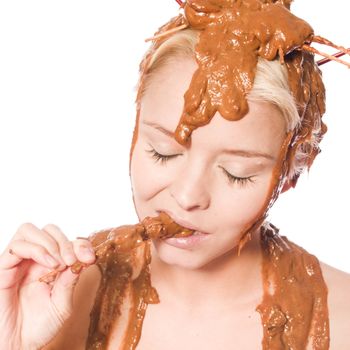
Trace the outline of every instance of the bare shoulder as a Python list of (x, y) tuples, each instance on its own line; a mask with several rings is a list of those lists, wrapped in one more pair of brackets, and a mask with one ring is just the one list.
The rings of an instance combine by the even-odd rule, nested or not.
[(350, 274), (339, 270), (321, 262), (322, 273), (328, 288), (328, 301), (330, 325), (331, 349), (345, 350), (350, 349), (350, 340), (349, 336), (350, 332)]
[(95, 266), (91, 266), (82, 273), (75, 289), (73, 301), (73, 312), (71, 317), (66, 322), (61, 330), (53, 340), (42, 350), (64, 350), (69, 349), (80, 350), (84, 350), (87, 336), (90, 319), (90, 312), (93, 306), (100, 279), (100, 274), (98, 268)]
[[(337, 307), (341, 309), (336, 311), (347, 311), (348, 315), (350, 310), (350, 274), (342, 271), (323, 263), (320, 263), (322, 271), (322, 273), (328, 288), (328, 297), (329, 305), (333, 307)], [(349, 318), (349, 327), (350, 325), (350, 316)]]

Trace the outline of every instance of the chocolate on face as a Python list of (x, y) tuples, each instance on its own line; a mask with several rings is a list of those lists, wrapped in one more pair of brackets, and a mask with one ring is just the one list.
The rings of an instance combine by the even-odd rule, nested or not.
[[(324, 98), (325, 93), (320, 74), (312, 55), (301, 50), (302, 45), (312, 39), (313, 31), (309, 25), (289, 12), (291, 0), (188, 0), (184, 7), (184, 16), (180, 15), (170, 21), (159, 30), (158, 34), (185, 24), (201, 33), (195, 51), (195, 56), (198, 66), (185, 96), (184, 107), (176, 132), (176, 140), (182, 144), (186, 143), (195, 129), (208, 123), (217, 111), (226, 120), (237, 120), (244, 117), (248, 110), (246, 97), (253, 85), (258, 57), (273, 60), (278, 59), (287, 67), (290, 89), (296, 101), (300, 117), (300, 127), (287, 135), (274, 171), (265, 205), (253, 223), (246, 227), (242, 240), (242, 246), (249, 237), (249, 232), (263, 223), (269, 209), (280, 193), (284, 178), (292, 164), (296, 152), (301, 146), (307, 156), (305, 166), (310, 166), (319, 151), (318, 147), (307, 146), (313, 137), (320, 141), (326, 129), (321, 119), (325, 109)], [(264, 329), (263, 349), (278, 350), (282, 348), (304, 348), (310, 334), (314, 337), (314, 349), (329, 349), (329, 330), (327, 306), (327, 291), (317, 259), (263, 226), (262, 233), (262, 247), (264, 254), (262, 276), (265, 290), (262, 303), (258, 306)], [(93, 328), (110, 326), (112, 314), (108, 315), (108, 298), (115, 300), (113, 293), (117, 290), (122, 293), (127, 283), (133, 283), (136, 297), (156, 303), (155, 292), (151, 289), (148, 268), (150, 258), (149, 247), (144, 243), (146, 265), (136, 284), (131, 281), (131, 270), (128, 264), (119, 264), (117, 270), (124, 266), (125, 283), (121, 285), (109, 275), (105, 275), (103, 285), (106, 290), (100, 292), (93, 311), (89, 348), (96, 349), (92, 344), (95, 334)], [(171, 34), (155, 39), (153, 46), (141, 65), (141, 76), (137, 101), (137, 117), (130, 158), (137, 140), (141, 93), (144, 88), (153, 54)], [(146, 305), (140, 312), (141, 317), (137, 320), (135, 313), (130, 316), (136, 318), (126, 332), (126, 349), (135, 349), (140, 335)], [(102, 325), (93, 326), (94, 318), (101, 310), (97, 305), (105, 305)], [(108, 343), (109, 328), (105, 331), (104, 345)], [(272, 293), (268, 283), (274, 283), (275, 289)], [(133, 253), (130, 247), (125, 259)]]
[[(311, 54), (301, 50), (302, 45), (312, 39), (313, 31), (309, 24), (292, 14), (289, 10), (291, 1), (248, 0), (242, 1), (230, 0), (225, 1), (193, 0), (186, 2), (184, 8), (185, 16), (179, 15), (160, 28), (156, 34), (161, 34), (187, 23), (190, 29), (199, 31), (199, 41), (194, 50), (198, 68), (194, 74), (188, 90), (185, 95), (184, 108), (176, 130), (176, 141), (185, 145), (193, 130), (208, 123), (217, 111), (227, 120), (236, 120), (244, 117), (248, 110), (246, 97), (252, 87), (259, 57), (269, 60), (279, 60), (287, 67), (290, 90), (295, 99), (300, 118), (300, 126), (294, 132), (288, 152), (287, 167), (289, 173), (294, 167), (295, 155), (301, 153), (305, 156), (303, 166), (310, 167), (319, 150), (318, 145), (326, 131), (326, 127), (321, 118), (325, 111), (325, 92), (320, 72)], [(137, 138), (140, 102), (150, 71), (154, 74), (151, 62), (156, 51), (171, 35), (169, 34), (154, 40), (153, 45), (141, 65), (141, 75), (137, 99), (138, 111), (130, 158)], [(295, 174), (291, 181), (296, 182), (299, 174)]]
[[(247, 95), (252, 87), (259, 57), (269, 60), (280, 59), (287, 68), (290, 88), (299, 110), (300, 120), (300, 127), (286, 137), (286, 141), (282, 149), (264, 208), (256, 219), (242, 233), (242, 247), (249, 232), (254, 230), (265, 218), (269, 209), (278, 197), (287, 174), (293, 169), (296, 155), (301, 149), (305, 160), (303, 166), (310, 167), (319, 150), (313, 140), (320, 141), (326, 129), (321, 119), (324, 109), (324, 90), (319, 69), (309, 53), (296, 50), (313, 37), (313, 30), (306, 22), (296, 17), (288, 10), (291, 1), (266, 1), (254, 0), (236, 1), (192, 0), (185, 3), (184, 14), (174, 18), (162, 27), (157, 34), (164, 33), (185, 23), (191, 28), (199, 32), (199, 40), (195, 48), (195, 57), (198, 67), (192, 78), (190, 85), (184, 97), (184, 107), (174, 136), (181, 145), (186, 143), (195, 129), (208, 123), (217, 111), (226, 120), (237, 120), (244, 117), (248, 111)], [(155, 52), (169, 37), (168, 35), (154, 40), (153, 46), (141, 64), (141, 74), (137, 104), (137, 118), (130, 155), (130, 160), (137, 139), (141, 100), (142, 95), (149, 79), (149, 72), (156, 73), (151, 63)], [(298, 173), (290, 181), (296, 184)]]
[[(135, 348), (141, 336), (142, 323), (148, 304), (159, 303), (158, 294), (151, 284), (149, 265), (151, 257), (149, 239), (161, 239), (169, 237), (184, 237), (194, 232), (177, 225), (166, 213), (161, 213), (157, 218), (146, 217), (140, 224), (123, 226), (113, 229), (98, 231), (89, 238), (95, 250), (97, 259), (96, 263), (100, 270), (102, 276), (93, 309), (90, 315), (90, 325), (86, 348), (92, 350), (105, 349), (110, 346), (114, 324), (121, 315), (123, 303), (126, 301), (130, 304), (127, 318), (131, 320), (130, 325), (126, 328), (123, 341), (123, 349), (127, 350)], [(81, 263), (76, 263), (72, 268), (81, 268)]]

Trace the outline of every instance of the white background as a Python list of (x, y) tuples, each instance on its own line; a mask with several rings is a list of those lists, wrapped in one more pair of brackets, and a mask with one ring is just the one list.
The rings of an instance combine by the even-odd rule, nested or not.
[[(87, 234), (98, 229), (138, 222), (133, 207), (128, 174), (128, 158), (135, 113), (134, 109), (135, 87), (137, 80), (138, 64), (147, 46), (144, 42), (159, 26), (178, 13), (178, 6), (174, 0), (132, 1), (78, 1), (72, 0), (50, 1), (2, 1), (0, 3), (0, 248), (2, 249), (21, 223), (31, 222), (40, 227), (48, 223), (58, 224), (70, 238)], [(348, 176), (349, 129), (350, 125), (348, 109), (349, 99), (347, 91), (350, 79), (350, 72), (345, 66), (329, 63), (322, 68), (327, 89), (328, 111), (324, 118), (330, 129), (322, 143), (323, 152), (318, 157), (309, 175), (305, 174), (295, 190), (282, 196), (271, 213), (270, 218), (289, 238), (318, 256), (320, 260), (350, 273), (349, 234), (348, 226), (350, 187)], [(346, 46), (350, 46), (348, 23), (347, 1), (337, 0), (328, 1), (296, 0), (293, 8), (295, 13), (311, 23), (316, 33)]]

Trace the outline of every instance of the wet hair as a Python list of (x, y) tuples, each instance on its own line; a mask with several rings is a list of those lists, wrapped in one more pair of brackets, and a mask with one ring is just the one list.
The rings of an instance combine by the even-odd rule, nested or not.
[[(269, 61), (259, 57), (254, 83), (252, 88), (247, 96), (248, 101), (262, 101), (270, 103), (276, 106), (280, 111), (286, 122), (286, 133), (297, 129), (301, 127), (301, 118), (299, 114), (300, 109), (289, 87), (288, 72), (286, 66), (281, 64), (279, 60)], [(199, 40), (199, 30), (185, 29), (174, 34), (165, 40), (156, 48), (152, 47), (146, 54), (141, 67), (142, 75), (138, 87), (138, 100), (142, 97), (155, 76), (162, 67), (173, 62), (181, 65), (181, 59), (194, 59), (196, 54), (195, 47)], [(311, 133), (311, 137), (299, 145), (294, 154), (287, 173), (287, 180), (291, 180), (295, 183), (301, 173), (310, 166), (310, 150), (318, 149), (320, 130), (321, 126), (314, 125)], [(142, 65), (147, 61), (147, 66)]]

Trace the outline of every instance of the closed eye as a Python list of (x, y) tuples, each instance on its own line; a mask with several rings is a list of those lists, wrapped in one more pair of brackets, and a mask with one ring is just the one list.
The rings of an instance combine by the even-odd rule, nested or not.
[(181, 155), (181, 154), (168, 155), (164, 155), (158, 152), (152, 147), (151, 148), (151, 149), (145, 151), (151, 154), (152, 158), (154, 158), (156, 162), (161, 162), (159, 163), (164, 164), (168, 161)]
[(232, 174), (227, 171), (227, 170), (220, 166), (220, 168), (221, 168), (231, 184), (237, 184), (243, 187), (249, 183), (255, 183), (254, 179), (253, 181), (254, 176), (246, 177), (239, 177)]

